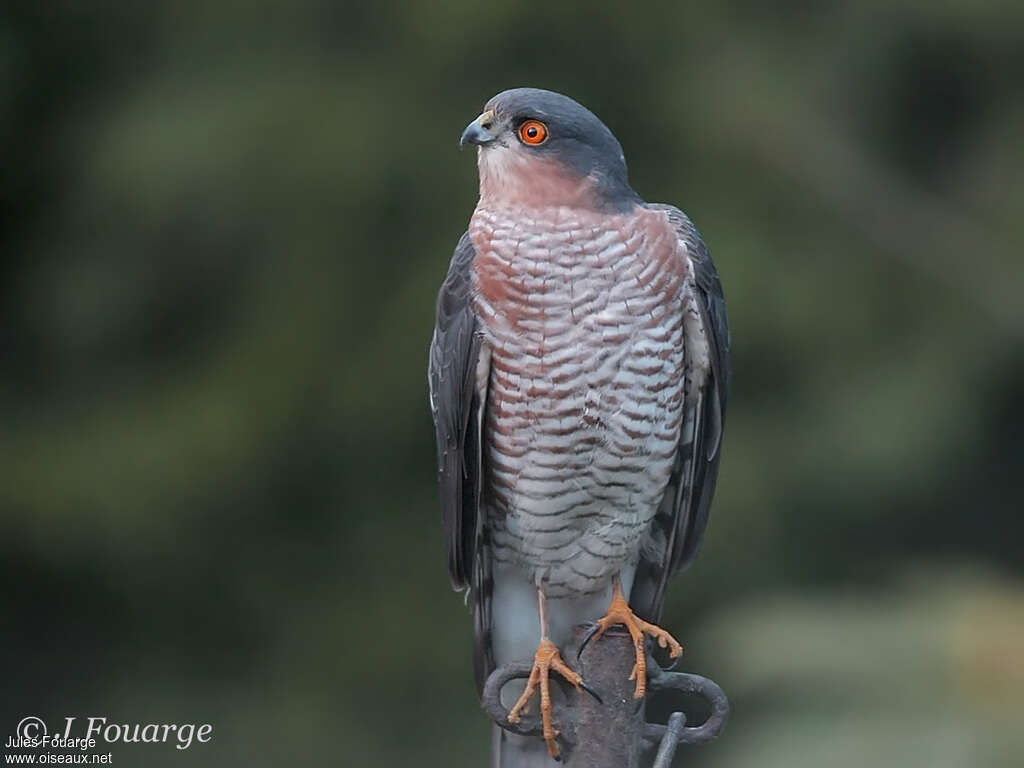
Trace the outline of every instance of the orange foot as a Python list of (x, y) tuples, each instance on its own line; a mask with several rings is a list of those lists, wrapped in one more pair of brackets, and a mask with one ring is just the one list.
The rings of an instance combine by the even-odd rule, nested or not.
[(555, 644), (546, 638), (541, 640), (527, 684), (522, 694), (509, 712), (507, 718), (509, 722), (519, 723), (521, 713), (527, 711), (530, 699), (539, 683), (540, 689), (540, 706), (544, 739), (551, 757), (556, 758), (560, 752), (555, 738), (560, 734), (552, 725), (551, 716), (552, 707), (549, 677), (550, 671), (555, 671), (579, 689), (582, 684), (582, 677), (567, 666), (562, 659)]
[(682, 647), (671, 634), (659, 627), (641, 619), (634, 614), (623, 595), (620, 583), (615, 579), (612, 599), (606, 615), (599, 620), (592, 635), (593, 639), (600, 638), (609, 627), (618, 624), (624, 625), (631, 635), (635, 649), (636, 661), (629, 679), (636, 681), (634, 698), (641, 698), (645, 696), (647, 679), (646, 668), (646, 653), (644, 635), (650, 635), (656, 639), (660, 647), (669, 649), (669, 656), (674, 659), (682, 654)]

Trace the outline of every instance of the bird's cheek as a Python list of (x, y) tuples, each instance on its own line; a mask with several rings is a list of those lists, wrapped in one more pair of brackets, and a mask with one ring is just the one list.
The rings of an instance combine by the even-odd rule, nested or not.
[(517, 147), (512, 147), (496, 145), (480, 149), (478, 162), (480, 171), (481, 190), (494, 194), (500, 194), (503, 187), (518, 186), (523, 180), (527, 164), (520, 155)]

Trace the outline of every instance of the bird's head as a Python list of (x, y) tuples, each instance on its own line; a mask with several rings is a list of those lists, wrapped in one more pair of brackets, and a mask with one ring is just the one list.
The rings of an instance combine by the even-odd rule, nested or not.
[(518, 88), (500, 92), (486, 104), (483, 112), (467, 126), (460, 139), (460, 146), (477, 145), (481, 197), (483, 201), (524, 208), (559, 206), (608, 210), (625, 210), (635, 205), (638, 199), (628, 183), (625, 159), (620, 145), (612, 133), (592, 112), (568, 97), (551, 91), (531, 88)]

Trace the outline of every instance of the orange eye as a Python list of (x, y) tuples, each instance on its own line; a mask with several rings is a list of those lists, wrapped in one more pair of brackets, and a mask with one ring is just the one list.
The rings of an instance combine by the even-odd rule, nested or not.
[(545, 142), (548, 136), (548, 132), (547, 128), (542, 122), (535, 120), (527, 120), (520, 126), (518, 131), (520, 139), (526, 144), (531, 145), (539, 145)]

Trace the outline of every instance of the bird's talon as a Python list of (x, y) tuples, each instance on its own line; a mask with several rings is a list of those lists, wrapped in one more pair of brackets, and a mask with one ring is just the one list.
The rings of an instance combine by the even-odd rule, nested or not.
[(578, 688), (586, 689), (581, 676), (565, 664), (556, 646), (549, 640), (545, 638), (541, 642), (536, 652), (531, 673), (522, 694), (507, 715), (508, 722), (520, 723), (521, 714), (527, 711), (531, 698), (539, 686), (540, 692), (540, 711), (543, 729), (543, 737), (551, 757), (557, 758), (559, 751), (556, 739), (560, 732), (553, 725), (551, 716), (552, 708), (549, 685), (550, 675), (552, 671), (558, 674)]
[(601, 631), (601, 624), (595, 623), (588, 631), (581, 643), (576, 653), (577, 661), (579, 661), (582, 653), (590, 641), (596, 637), (599, 637), (598, 632)]
[(594, 698), (599, 704), (603, 705), (603, 701), (599, 694), (593, 689), (581, 680), (581, 681), (578, 687), (580, 688)]
[[(636, 680), (634, 698), (640, 699), (645, 696), (647, 683), (645, 635), (649, 635), (657, 640), (659, 647), (670, 648), (670, 658), (677, 658), (682, 652), (682, 647), (667, 631), (636, 616), (628, 604), (623, 594), (620, 583), (616, 580), (613, 590), (613, 596), (606, 615), (596, 623), (601, 630), (614, 624), (623, 624), (632, 636), (636, 661), (628, 680)], [(599, 637), (600, 633), (595, 633), (595, 637)]]

